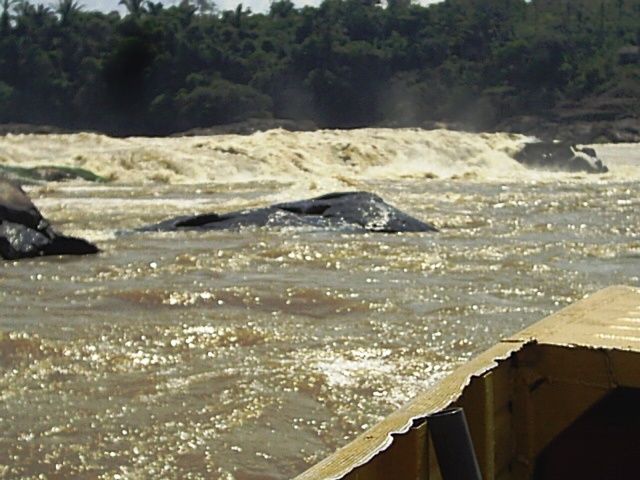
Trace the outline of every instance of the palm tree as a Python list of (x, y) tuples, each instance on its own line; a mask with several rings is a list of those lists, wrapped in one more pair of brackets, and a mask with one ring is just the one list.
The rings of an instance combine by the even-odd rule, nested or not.
[(194, 3), (199, 13), (202, 15), (214, 14), (216, 10), (216, 5), (213, 1), (209, 0), (194, 0), (193, 4)]
[(0, 33), (3, 35), (9, 32), (10, 25), (10, 11), (11, 7), (15, 4), (17, 0), (1, 0), (2, 12), (0, 15)]
[(41, 24), (43, 19), (45, 19), (51, 16), (52, 12), (50, 8), (42, 4), (35, 5), (29, 2), (29, 0), (14, 0), (16, 4), (14, 10), (18, 17), (27, 17), (33, 19), (38, 23)]
[(74, 0), (58, 0), (58, 4), (55, 9), (56, 13), (60, 16), (61, 23), (65, 24), (74, 16), (82, 10), (84, 6)]
[[(158, 1), (160, 2), (155, 3), (151, 0), (148, 0), (144, 3), (146, 3), (146, 8), (148, 13), (153, 16), (159, 14), (163, 11), (164, 7), (162, 3), (163, 2)], [(121, 0), (120, 4), (124, 3)]]
[(141, 16), (146, 11), (145, 8), (146, 0), (120, 0), (118, 5), (124, 5), (130, 14), (136, 18)]
[(45, 25), (49, 22), (55, 21), (55, 17), (50, 8), (42, 4), (35, 5), (29, 2), (29, 0), (16, 0), (16, 5), (14, 8), (16, 15), (16, 29), (24, 31), (42, 31), (41, 27)]

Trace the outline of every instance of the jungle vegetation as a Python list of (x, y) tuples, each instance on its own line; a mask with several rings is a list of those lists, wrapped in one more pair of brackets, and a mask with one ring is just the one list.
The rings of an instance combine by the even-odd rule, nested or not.
[(375, 125), (413, 126), (432, 121), (461, 121), (486, 127), (508, 116), (540, 112), (562, 101), (577, 100), (616, 88), (640, 89), (640, 65), (634, 55), (640, 42), (640, 0), (449, 0), (424, 7), (406, 0), (323, 0), (319, 6), (298, 8), (289, 0), (273, 0), (267, 13), (255, 13), (239, 4), (235, 10), (220, 11), (207, 0), (185, 0), (171, 7), (148, 0), (120, 0), (127, 13), (88, 11), (77, 0), (59, 0), (53, 5), (38, 4), (25, 0), (0, 0), (0, 123), (48, 124), (67, 128), (99, 131), (114, 135), (159, 135), (256, 118), (309, 120), (321, 127), (344, 128)]

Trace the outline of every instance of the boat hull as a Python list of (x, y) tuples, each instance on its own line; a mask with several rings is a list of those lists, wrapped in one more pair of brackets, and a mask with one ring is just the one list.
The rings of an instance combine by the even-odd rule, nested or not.
[(640, 464), (635, 453), (627, 450), (640, 443), (640, 422), (624, 418), (640, 398), (640, 289), (617, 285), (598, 292), (546, 318), (511, 337), (501, 341), (377, 424), (354, 441), (299, 476), (297, 480), (320, 479), (442, 479), (429, 430), (429, 415), (453, 407), (462, 407), (465, 412), (482, 477), (486, 479), (603, 478), (602, 472), (616, 472), (616, 478), (640, 478)]

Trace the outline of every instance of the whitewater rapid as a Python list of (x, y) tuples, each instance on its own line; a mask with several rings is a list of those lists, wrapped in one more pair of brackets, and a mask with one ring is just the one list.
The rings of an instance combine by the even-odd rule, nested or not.
[(475, 135), (444, 130), (390, 129), (360, 129), (347, 131), (290, 132), (282, 130), (259, 132), (249, 136), (224, 135), (205, 137), (157, 138), (114, 138), (88, 133), (68, 135), (9, 135), (0, 139), (0, 163), (27, 167), (47, 164), (85, 168), (113, 182), (135, 184), (152, 182), (163, 183), (236, 183), (261, 181), (298, 182), (312, 189), (347, 186), (354, 180), (377, 178), (447, 178), (474, 175), (507, 178), (525, 170), (512, 157), (525, 139), (522, 135), (492, 134)]

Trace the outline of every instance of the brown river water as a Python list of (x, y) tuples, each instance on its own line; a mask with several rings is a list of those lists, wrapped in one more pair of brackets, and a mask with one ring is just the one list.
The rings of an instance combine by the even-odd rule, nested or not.
[[(510, 158), (525, 138), (506, 134), (483, 135), (438, 131), (368, 129), (303, 133), (275, 131), (245, 137), (139, 138), (116, 139), (90, 134), (59, 136), (9, 136), (0, 138), (0, 163), (10, 165), (65, 165), (85, 167), (111, 180), (103, 185), (79, 182), (25, 186), (34, 203), (59, 231), (88, 238), (104, 250), (99, 256), (34, 259), (0, 263), (0, 478), (150, 479), (284, 479), (293, 477), (350, 440), (473, 355), (500, 339), (597, 290), (613, 284), (640, 285), (640, 200), (638, 196), (640, 153), (638, 145), (608, 145), (595, 147), (611, 171), (603, 175), (535, 171), (522, 167)], [(303, 229), (266, 230), (255, 227), (233, 232), (136, 233), (133, 229), (177, 215), (234, 210), (346, 190), (370, 190), (402, 210), (437, 226), (442, 231), (430, 234), (354, 234)]]

